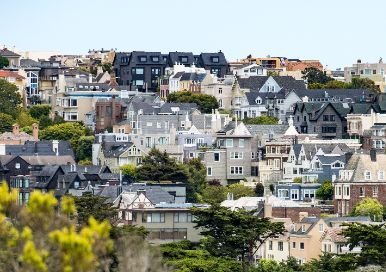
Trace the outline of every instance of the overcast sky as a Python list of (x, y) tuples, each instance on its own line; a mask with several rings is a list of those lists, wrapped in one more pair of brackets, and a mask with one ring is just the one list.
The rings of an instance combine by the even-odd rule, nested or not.
[(52, 50), (64, 53), (85, 54), (91, 48), (117, 48), (119, 52), (136, 50), (170, 52), (168, 51), (216, 52), (221, 49), (229, 61), (243, 58), (250, 54), (254, 56), (282, 56), (290, 58), (311, 59), (319, 59), (331, 69), (350, 65), (360, 58), (364, 62), (377, 62), (382, 55), (386, 60), (386, 1), (382, 0), (240, 0), (198, 0), (192, 1), (174, 0), (15, 0), (0, 0), (0, 45), (15, 46), (17, 50), (41, 51)]

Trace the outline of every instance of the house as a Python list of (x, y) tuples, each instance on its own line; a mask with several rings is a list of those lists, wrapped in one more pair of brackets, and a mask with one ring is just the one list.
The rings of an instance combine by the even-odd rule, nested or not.
[(225, 75), (224, 78), (213, 78), (213, 81), (210, 83), (205, 83), (201, 84), (201, 93), (211, 95), (215, 97), (218, 102), (220, 110), (221, 109), (231, 109), (233, 93), (232, 88), (233, 88), (234, 80), (234, 76)]
[(250, 64), (236, 69), (235, 69), (232, 71), (233, 75), (234, 75), (241, 78), (247, 78), (253, 76), (267, 76), (267, 69), (264, 67), (260, 65), (254, 64)]
[(163, 54), (159, 52), (152, 52), (135, 51), (131, 52), (116, 52), (113, 64), (115, 75), (119, 78), (118, 83), (122, 85), (128, 85), (130, 90), (138, 89), (140, 91), (155, 91), (159, 84), (159, 80), (165, 73), (166, 68), (171, 67), (177, 63), (187, 66), (191, 66), (194, 64), (198, 67), (203, 68), (211, 73), (221, 77), (225, 75), (228, 69), (228, 65), (224, 55), (221, 51), (217, 53), (202, 53), (199, 55), (194, 55), (190, 52), (171, 52), (168, 54)]
[(5, 47), (4, 48), (0, 50), (0, 56), (7, 58), (9, 62), (9, 66), (19, 66), (20, 64), (20, 55), (10, 50)]
[(363, 153), (358, 154), (358, 153), (352, 155), (345, 168), (339, 171), (339, 176), (333, 183), (335, 191), (334, 196), (334, 204), (336, 213), (342, 216), (348, 215), (350, 213), (357, 203), (367, 197), (377, 199), (382, 205), (386, 205), (386, 175), (386, 154), (382, 153), (377, 153), (376, 149), (371, 149), (369, 154)]
[(24, 142), (33, 141), (39, 141), (39, 129), (38, 124), (34, 123), (32, 125), (32, 135), (27, 134), (26, 132), (20, 131), (20, 127), (18, 124), (14, 124), (12, 130), (12, 132), (5, 132), (1, 134), (0, 135), (0, 145), (4, 144), (5, 145), (23, 145), (26, 143)]
[(200, 230), (196, 229), (190, 209), (196, 205), (188, 203), (168, 203), (165, 201), (161, 201), (161, 195), (148, 194), (148, 191), (140, 190), (134, 192), (128, 191), (123, 191), (113, 203), (113, 207), (115, 207), (119, 210), (118, 213), (119, 225), (128, 224), (140, 227), (144, 227), (149, 233), (147, 237), (148, 241), (155, 244), (166, 243), (184, 240), (189, 240), (193, 242), (199, 242), (202, 238), (200, 234)]
[(386, 123), (375, 123), (374, 125), (369, 128), (369, 129), (364, 131), (363, 136), (363, 149), (367, 151), (370, 151), (371, 149), (375, 149), (378, 151), (382, 152), (385, 150), (386, 136)]
[(18, 92), (22, 98), (25, 98), (26, 94), (25, 92), (26, 84), (26, 78), (16, 72), (5, 70), (0, 70), (0, 79), (3, 79), (10, 83), (11, 83), (17, 86)]
[(369, 130), (371, 127), (377, 123), (386, 123), (386, 114), (382, 114), (378, 113), (374, 110), (370, 110), (370, 113), (359, 114), (351, 114), (351, 113), (346, 116), (347, 121), (348, 131), (347, 132), (350, 137), (362, 137), (364, 133), (365, 130)]

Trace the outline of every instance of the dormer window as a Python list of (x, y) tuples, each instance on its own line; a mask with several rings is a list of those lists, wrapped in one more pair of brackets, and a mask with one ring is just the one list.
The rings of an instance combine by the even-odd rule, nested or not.
[(306, 227), (305, 224), (302, 224), (301, 227), (301, 231), (304, 233), (306, 231)]
[(255, 102), (257, 103), (255, 104), (262, 104), (262, 99), (259, 97), (257, 97)]
[(365, 180), (371, 180), (371, 172), (367, 170), (364, 172), (364, 176)]
[(188, 63), (188, 57), (186, 56), (181, 56), (179, 59), (181, 63), (185, 64)]
[(333, 164), (333, 168), (343, 168), (343, 164), (340, 162), (336, 162)]
[(140, 62), (147, 62), (147, 57), (145, 56), (140, 56), (139, 59)]
[(385, 180), (385, 178), (384, 171), (379, 171), (378, 174), (378, 180)]
[(151, 58), (152, 62), (159, 62), (159, 57), (157, 56), (152, 56)]
[(219, 57), (215, 56), (216, 57), (212, 57), (211, 59), (213, 63), (219, 63)]

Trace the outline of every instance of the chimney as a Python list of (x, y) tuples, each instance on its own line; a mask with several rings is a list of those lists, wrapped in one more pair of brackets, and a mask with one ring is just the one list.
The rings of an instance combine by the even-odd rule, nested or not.
[(88, 79), (88, 83), (93, 83), (93, 77), (91, 73), (90, 72)]
[(59, 154), (59, 141), (57, 140), (53, 140), (52, 143), (53, 153), (54, 151), (57, 157)]
[(11, 132), (15, 135), (19, 135), (20, 131), (20, 128), (18, 124), (14, 124), (13, 127), (13, 131)]
[(34, 123), (32, 125), (32, 134), (35, 141), (38, 141), (39, 139), (39, 129), (38, 124)]
[(376, 150), (375, 148), (371, 148), (370, 151), (370, 157), (372, 162), (376, 162), (377, 160)]
[(6, 155), (6, 148), (5, 144), (0, 144), (0, 155)]
[(272, 205), (273, 204), (269, 203), (269, 196), (266, 196), (264, 203), (264, 218), (272, 218)]
[(295, 136), (295, 144), (298, 144), (298, 136)]
[(308, 212), (299, 212), (299, 222), (301, 222), (303, 218), (308, 217)]

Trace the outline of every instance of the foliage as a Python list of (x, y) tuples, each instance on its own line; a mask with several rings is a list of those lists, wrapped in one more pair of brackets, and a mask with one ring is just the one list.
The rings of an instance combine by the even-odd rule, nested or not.
[(353, 223), (351, 224), (346, 224), (347, 228), (342, 229), (342, 235), (349, 239), (348, 240), (349, 249), (351, 250), (355, 247), (361, 246), (361, 251), (357, 259), (358, 266), (375, 265), (381, 265), (382, 267), (386, 267), (386, 249), (385, 245), (386, 241), (386, 228), (385, 223), (381, 224), (367, 224)]
[(9, 63), (8, 59), (2, 56), (0, 56), (0, 69), (1, 69), (8, 66), (9, 64)]
[(265, 115), (253, 118), (244, 118), (243, 121), (246, 124), (265, 125), (274, 125), (278, 124), (278, 120), (276, 117), (270, 116), (263, 116)]
[(17, 117), (16, 122), (20, 127), (30, 127), (33, 123), (37, 123), (37, 120), (36, 120), (30, 115), (28, 111), (24, 110), (20, 110), (20, 111)]
[(88, 159), (84, 159), (86, 160), (82, 160), (78, 161), (78, 164), (84, 166), (89, 166), (93, 165), (92, 161)]
[(12, 116), (8, 114), (2, 113), (0, 113), (0, 133), (3, 133), (8, 131), (12, 131), (12, 127), (15, 122)]
[(374, 221), (382, 221), (383, 217), (383, 205), (376, 199), (370, 198), (366, 198), (357, 203), (353, 210), (353, 214), (356, 216), (370, 216), (370, 218)]
[(293, 179), (293, 183), (302, 183), (302, 177), (296, 177)]
[[(53, 125), (46, 128), (40, 131), (40, 139), (47, 140), (64, 140), (69, 141), (71, 145), (75, 152), (79, 151), (78, 150), (79, 141), (82, 136), (86, 136), (87, 131), (85, 127), (81, 124), (77, 122), (69, 122), (63, 123)], [(87, 151), (81, 151), (86, 153), (91, 152), (91, 150)], [(83, 142), (80, 148), (84, 147)]]
[(334, 190), (334, 188), (331, 181), (326, 180), (316, 191), (316, 197), (323, 200), (331, 200), (333, 196)]
[(182, 92), (177, 92), (169, 94), (167, 98), (168, 103), (169, 102), (191, 103), (196, 103), (202, 113), (211, 113), (213, 109), (217, 109), (219, 106), (218, 102), (215, 97), (210, 95), (204, 94), (199, 94), (193, 93), (189, 91), (180, 91)]
[(19, 112), (20, 106), (21, 102), (22, 104), (22, 99), (19, 93), (18, 94), (18, 89), (16, 85), (10, 83), (3, 79), (0, 79), (0, 113), (4, 113), (10, 115), (14, 118), (16, 118)]
[(65, 198), (61, 210), (65, 212), (66, 216), (57, 212), (58, 200), (50, 193), (45, 194), (39, 191), (32, 192), (29, 201), (24, 207), (17, 204), (18, 193), (14, 190), (10, 191), (5, 181), (0, 188), (0, 260), (1, 264), (0, 271), (34, 271), (38, 272), (47, 271), (80, 271), (87, 272), (105, 270), (106, 261), (112, 249), (112, 241), (109, 236), (111, 225), (107, 222), (98, 222), (92, 218), (80, 229), (76, 231), (76, 223), (67, 216), (75, 212), (73, 203), (69, 198)]
[(42, 104), (44, 105), (33, 105), (29, 110), (29, 112), (32, 117), (33, 118), (38, 120), (43, 116), (44, 116), (48, 117), (50, 113), (51, 109), (51, 106), (46, 104)]
[(186, 182), (187, 184), (186, 192), (187, 196), (187, 201), (195, 203), (200, 201), (202, 193), (205, 189), (207, 184), (206, 179), (206, 167), (201, 162), (199, 158), (195, 158), (190, 160), (187, 164), (181, 165), (185, 170), (187, 178)]
[(112, 64), (110, 63), (103, 63), (102, 66), (103, 73), (104, 72), (108, 71), (106, 72), (110, 73), (112, 72)]
[(225, 186), (217, 185), (208, 185), (203, 192), (201, 196), (200, 202), (214, 204), (218, 204), (225, 200), (227, 196), (227, 191)]
[(125, 164), (120, 167), (120, 169), (122, 172), (122, 174), (128, 177), (129, 177), (130, 180), (135, 181), (137, 178), (137, 167), (133, 164)]
[(142, 163), (137, 169), (137, 176), (139, 180), (148, 181), (156, 181), (158, 182), (163, 181), (182, 182), (186, 182), (187, 176), (185, 172), (181, 166), (177, 163), (175, 159), (169, 157), (166, 151), (162, 152), (154, 148), (150, 150), (147, 156), (143, 157)]
[(193, 208), (192, 212), (195, 217), (196, 228), (201, 228), (201, 234), (205, 236), (205, 248), (211, 255), (219, 257), (227, 257), (235, 259), (241, 257), (243, 267), (247, 263), (251, 264), (255, 253), (266, 240), (279, 234), (284, 232), (284, 225), (281, 223), (271, 222), (266, 218), (260, 218), (255, 215), (255, 211), (247, 211), (243, 209), (232, 211), (230, 209), (217, 205), (213, 205), (208, 209)]
[(121, 226), (112, 226), (111, 232), (110, 235), (113, 240), (117, 240), (120, 238), (134, 235), (143, 238), (141, 239), (145, 239), (147, 236), (149, 232), (142, 226), (138, 227), (131, 225), (125, 225)]
[(264, 195), (265, 188), (263, 184), (260, 181), (258, 184), (257, 182), (255, 189), (255, 193), (257, 197), (263, 197)]
[(93, 136), (81, 136), (78, 141), (77, 146), (75, 152), (77, 160), (84, 160), (82, 161), (89, 160), (89, 162), (92, 158), (92, 145), (94, 142), (95, 137)]
[(77, 212), (78, 223), (81, 225), (85, 225), (88, 221), (89, 217), (92, 217), (99, 221), (107, 220), (112, 221), (117, 214), (116, 209), (112, 208), (110, 204), (106, 203), (106, 197), (96, 196), (89, 194), (85, 194), (82, 196), (74, 198)]
[(270, 190), (273, 195), (275, 191), (275, 187), (274, 184), (270, 184), (269, 187)]
[(380, 91), (379, 86), (375, 85), (374, 81), (368, 78), (363, 78), (353, 77), (350, 86), (351, 89), (366, 89), (374, 93), (380, 93)]
[(308, 84), (312, 84), (317, 83), (325, 84), (328, 82), (333, 80), (331, 77), (327, 76), (325, 71), (320, 70), (314, 67), (309, 67), (302, 71), (303, 77), (307, 82)]
[(237, 184), (228, 185), (226, 188), (227, 193), (229, 193), (233, 194), (233, 198), (236, 199), (240, 198), (241, 197), (250, 197), (255, 196), (255, 193), (253, 189), (242, 184), (236, 183)]
[(226, 272), (241, 271), (241, 264), (234, 260), (229, 258), (219, 257), (212, 256), (208, 251), (195, 245), (189, 241), (183, 241), (179, 242), (166, 244), (161, 246), (161, 251), (163, 255), (165, 263), (170, 266), (174, 267), (174, 272)]

